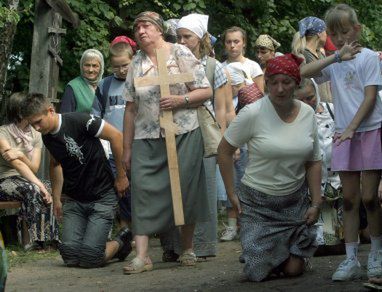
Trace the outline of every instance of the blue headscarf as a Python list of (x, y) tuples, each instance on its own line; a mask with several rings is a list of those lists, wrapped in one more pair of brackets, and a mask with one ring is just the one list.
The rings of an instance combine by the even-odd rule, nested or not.
[(316, 17), (309, 16), (299, 21), (299, 32), (301, 37), (307, 36), (311, 36), (316, 35), (326, 30), (326, 25), (324, 21)]

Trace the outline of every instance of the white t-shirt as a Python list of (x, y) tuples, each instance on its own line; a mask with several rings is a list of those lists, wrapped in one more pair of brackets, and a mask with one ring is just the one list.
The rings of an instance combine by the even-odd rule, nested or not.
[[(336, 132), (342, 133), (348, 126), (354, 117), (365, 97), (365, 87), (371, 85), (382, 86), (382, 81), (381, 68), (377, 53), (366, 48), (363, 48), (361, 53), (357, 54), (355, 59), (338, 63), (331, 64), (322, 70), (322, 76), (314, 78), (316, 82), (320, 84), (326, 81), (331, 81), (331, 87), (333, 98), (336, 129)], [(363, 132), (377, 129), (381, 127), (382, 115), (382, 103), (380, 98), (377, 98), (374, 108), (370, 114), (362, 122), (356, 132)]]
[[(243, 63), (242, 61), (243, 68), (246, 73), (246, 74), (250, 74), (250, 76), (253, 79), (264, 74), (259, 64), (256, 62), (247, 58), (246, 57)], [(233, 102), (234, 108), (236, 108), (238, 103), (238, 99), (236, 95), (234, 98), (233, 96)], [(226, 61), (222, 63), (222, 64), (224, 68), (229, 64), (227, 60)], [(246, 77), (250, 77), (248, 76), (246, 76)]]
[(291, 194), (296, 191), (303, 185), (306, 173), (304, 164), (308, 161), (319, 161), (321, 158), (315, 115), (313, 109), (309, 106), (299, 101), (301, 105), (298, 115), (292, 123), (285, 123), (278, 115), (267, 95), (261, 99), (244, 107), (239, 113), (229, 126), (224, 136), (228, 143), (238, 148), (246, 142), (248, 146), (249, 160), (244, 175), (242, 179), (242, 183), (265, 194), (278, 196)]

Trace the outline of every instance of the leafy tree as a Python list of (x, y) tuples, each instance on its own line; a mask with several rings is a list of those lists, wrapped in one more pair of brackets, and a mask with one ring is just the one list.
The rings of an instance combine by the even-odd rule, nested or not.
[[(79, 62), (82, 52), (89, 48), (98, 48), (107, 57), (109, 42), (115, 35), (125, 34), (131, 37), (134, 17), (139, 13), (146, 10), (152, 10), (161, 14), (164, 19), (177, 18), (193, 12), (210, 14), (209, 29), (214, 36), (219, 37), (226, 28), (235, 25), (244, 28), (248, 34), (247, 57), (255, 58), (253, 46), (258, 35), (262, 33), (269, 33), (282, 44), (281, 51), (285, 52), (290, 51), (290, 44), (299, 20), (307, 16), (315, 16), (323, 18), (325, 12), (330, 6), (340, 2), (335, 0), (302, 0), (298, 1), (286, 0), (239, 0), (145, 0), (90, 0), (86, 1), (76, 0), (66, 0), (72, 10), (79, 15), (81, 23), (78, 29), (71, 29), (66, 23), (67, 33), (62, 40), (61, 56), (65, 62), (60, 74), (61, 85), (60, 92), (67, 82), (79, 74)], [(34, 13), (34, 0), (24, 0), (19, 3), (18, 10), (11, 11), (8, 6), (2, 4), (0, 8), (0, 30), (4, 28), (6, 23), (17, 24), (17, 30), (13, 43), (12, 55), (9, 59), (7, 93), (27, 88), (28, 84)], [(382, 1), (354, 0), (343, 1), (355, 8), (363, 25), (362, 43), (369, 47), (382, 50)], [(223, 42), (218, 42), (215, 48), (219, 59), (223, 53)]]

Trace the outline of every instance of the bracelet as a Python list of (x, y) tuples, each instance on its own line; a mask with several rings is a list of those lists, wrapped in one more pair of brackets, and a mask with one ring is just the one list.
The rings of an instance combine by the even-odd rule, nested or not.
[(341, 63), (342, 61), (341, 57), (338, 50), (336, 51), (335, 51), (334, 55), (335, 57), (334, 58), (337, 63)]
[(190, 100), (189, 96), (185, 95), (184, 98), (186, 106), (186, 108), (189, 108), (189, 104)]

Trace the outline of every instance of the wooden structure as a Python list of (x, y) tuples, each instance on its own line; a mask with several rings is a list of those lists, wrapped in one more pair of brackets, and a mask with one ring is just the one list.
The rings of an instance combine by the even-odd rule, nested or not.
[[(40, 93), (49, 98), (56, 105), (59, 101), (57, 98), (57, 90), (59, 79), (59, 68), (64, 64), (60, 54), (61, 35), (65, 34), (66, 30), (61, 27), (63, 19), (71, 23), (74, 28), (78, 27), (79, 23), (78, 15), (72, 12), (65, 0), (36, 0), (35, 7), (35, 16), (32, 49), (29, 85), (29, 92)], [(42, 179), (48, 179), (49, 161), (46, 151), (42, 151), (42, 156), (41, 165), (37, 176)]]
[[(183, 206), (180, 183), (177, 152), (176, 147), (175, 135), (177, 130), (177, 126), (173, 121), (173, 115), (171, 110), (161, 111), (160, 122), (160, 126), (164, 129), (165, 133), (166, 146), (170, 179), (175, 225), (184, 225), (184, 219)], [(158, 76), (151, 76), (134, 78), (134, 87), (141, 87), (155, 85), (159, 85), (161, 96), (170, 96), (170, 90), (169, 85), (171, 84), (189, 82), (194, 81), (193, 74), (191, 73), (186, 73), (171, 75), (168, 74), (166, 62), (167, 58), (166, 53), (164, 49), (157, 49)]]

